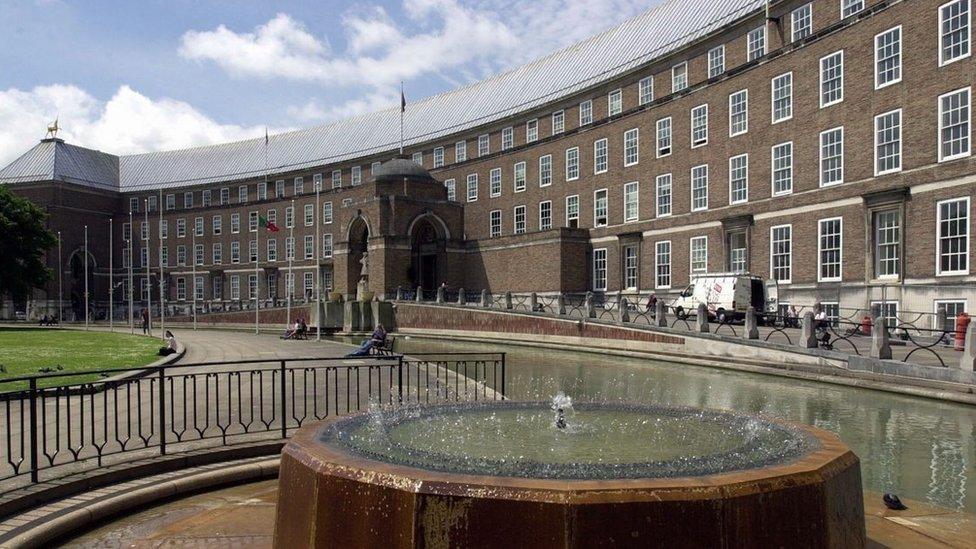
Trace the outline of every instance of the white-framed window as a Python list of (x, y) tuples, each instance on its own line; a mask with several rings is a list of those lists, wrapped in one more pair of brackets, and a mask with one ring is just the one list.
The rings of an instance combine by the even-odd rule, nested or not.
[(248, 202), (248, 185), (242, 185), (237, 189), (239, 189), (238, 196), (238, 200), (240, 204), (244, 204)]
[(941, 201), (937, 203), (937, 275), (955, 275), (968, 274), (970, 203), (969, 196)]
[(544, 155), (539, 158), (539, 187), (546, 187), (552, 184), (552, 155)]
[(748, 132), (748, 88), (729, 94), (729, 134), (731, 138)]
[(658, 288), (666, 289), (671, 287), (671, 241), (661, 241), (655, 243), (655, 287)]
[(318, 192), (323, 190), (323, 174), (313, 174), (313, 191)]
[(574, 148), (567, 149), (565, 153), (565, 173), (566, 181), (576, 180), (579, 176), (579, 147), (572, 147)]
[(514, 145), (514, 128), (510, 127), (507, 127), (502, 130), (502, 150), (506, 150), (511, 149)]
[(194, 295), (196, 300), (200, 301), (204, 300), (204, 277), (200, 276), (196, 276), (194, 279)]
[(594, 174), (600, 174), (608, 171), (608, 139), (602, 138), (594, 142)]
[(238, 234), (240, 231), (240, 214), (236, 212), (231, 214), (230, 218), (231, 234)]
[(971, 155), (971, 105), (971, 88), (967, 87), (943, 95), (938, 98), (939, 116), (939, 161), (946, 161)]
[(634, 245), (623, 247), (623, 285), (626, 290), (637, 290), (638, 286), (639, 266), (638, 246)]
[(361, 166), (352, 166), (351, 169), (351, 185), (356, 186), (360, 185), (362, 182), (362, 171)]
[(818, 221), (818, 282), (833, 282), (842, 280), (843, 219), (839, 216), (834, 218), (822, 219)]
[(566, 218), (566, 226), (570, 228), (575, 228), (579, 226), (579, 196), (577, 195), (566, 196), (565, 202), (566, 202), (565, 214)]
[(497, 237), (501, 236), (502, 224), (502, 214), (501, 210), (492, 210), (490, 213), (490, 237)]
[(216, 265), (220, 265), (222, 262), (222, 244), (219, 242), (212, 244), (212, 264)]
[(186, 220), (183, 218), (178, 218), (176, 226), (177, 228), (177, 237), (181, 238), (186, 236)]
[(304, 259), (314, 259), (315, 255), (314, 235), (305, 235), (304, 240)]
[(294, 180), (293, 191), (293, 195), (299, 196), (304, 194), (304, 177), (295, 177)]
[(222, 232), (222, 215), (213, 215), (212, 218), (212, 235), (220, 235)]
[[(957, 317), (968, 310), (968, 300), (964, 299), (939, 299), (933, 301), (933, 311), (934, 315), (938, 315), (940, 308), (945, 311), (947, 325), (949, 330), (954, 330)], [(933, 316), (932, 328), (936, 330), (944, 330), (945, 326), (937, 326), (936, 317)]]
[(729, 159), (729, 204), (735, 204), (747, 202), (748, 198), (748, 153), (732, 157)]
[(704, 104), (691, 109), (690, 115), (691, 125), (691, 148), (695, 148), (701, 146), (706, 145), (708, 141), (708, 105)]
[(826, 186), (843, 183), (844, 177), (844, 127), (839, 127), (820, 132), (820, 186)]
[(342, 174), (341, 170), (332, 170), (331, 174), (332, 188), (335, 189), (341, 188), (342, 184)]
[(565, 130), (565, 114), (563, 110), (555, 111), (551, 116), (551, 131), (553, 135), (562, 134)]
[(412, 154), (411, 160), (415, 163), (422, 166), (423, 164), (423, 153), (422, 151), (418, 151), (413, 153)]
[(460, 141), (455, 143), (455, 163), (463, 162), (467, 160), (467, 145), (466, 141)]
[(204, 265), (205, 258), (204, 257), (204, 244), (196, 244), (194, 247), (194, 252), (195, 264), (199, 266), (200, 265)]
[[(169, 253), (168, 252), (169, 249), (168, 246), (164, 246), (159, 249), (160, 255), (160, 264), (164, 267), (169, 267), (168, 257)], [(214, 245), (219, 247), (219, 243)]]
[(490, 193), (490, 197), (497, 197), (501, 195), (502, 189), (502, 172), (501, 168), (492, 168), (489, 173)]
[(322, 258), (327, 259), (332, 258), (334, 254), (333, 247), (334, 249), (334, 242), (333, 235), (330, 233), (322, 235)]
[(874, 42), (875, 46), (875, 89), (879, 89), (901, 81), (901, 26), (897, 26), (875, 36)]
[(690, 273), (693, 276), (707, 273), (708, 240), (707, 236), (697, 236), (691, 238), (689, 243)]
[(877, 308), (881, 319), (889, 329), (895, 328), (899, 322), (899, 315), (898, 313), (899, 305), (898, 301), (889, 300), (887, 301), (871, 301), (871, 308), (873, 309)]
[(176, 206), (175, 194), (167, 194), (165, 198), (165, 207), (166, 211), (174, 210)]
[(624, 149), (624, 167), (638, 164), (639, 160), (639, 128), (633, 128), (625, 132), (623, 141)]
[(580, 103), (579, 106), (579, 125), (582, 126), (592, 123), (593, 118), (592, 113), (592, 100), (588, 100)]
[(240, 300), (240, 279), (239, 275), (231, 275), (230, 280), (230, 300)]
[(670, 155), (672, 150), (672, 121), (671, 117), (667, 117), (658, 120), (656, 124), (656, 155), (658, 158)]
[(747, 36), (747, 55), (748, 61), (753, 61), (765, 55), (766, 31), (765, 25), (760, 27), (749, 32)]
[[(194, 191), (185, 191), (184, 194), (184, 209), (193, 208), (194, 204)], [(138, 211), (138, 199), (131, 199), (135, 201), (135, 208), (130, 203), (130, 209), (133, 211)]]
[(329, 224), (333, 223), (334, 217), (333, 209), (333, 205), (331, 201), (322, 203), (322, 224)]
[[(147, 197), (147, 208), (149, 212), (155, 212), (157, 208), (157, 198), (154, 194)], [(209, 193), (209, 189), (208, 191), (204, 191), (205, 193)], [(205, 206), (209, 206), (208, 202)]]
[[(160, 220), (159, 223), (159, 235), (160, 239), (168, 239), (168, 220)], [(220, 216), (214, 216), (219, 219)], [(215, 234), (220, 234), (219, 232), (215, 232)], [(217, 230), (219, 231), (219, 227)]]
[(539, 230), (542, 231), (552, 229), (552, 202), (547, 200), (539, 203)]
[(656, 217), (662, 217), (670, 216), (672, 213), (672, 174), (668, 173), (657, 176), (655, 180), (656, 194)]
[(490, 136), (487, 134), (481, 134), (478, 139), (478, 156), (486, 156), (490, 154)]
[(770, 228), (770, 277), (775, 280), (782, 283), (787, 283), (791, 282), (792, 252), (792, 225), (778, 225)]
[(295, 241), (293, 237), (287, 237), (284, 239), (285, 243), (285, 260), (295, 260)]
[(310, 203), (304, 205), (304, 226), (314, 226), (315, 222), (314, 220), (315, 212), (315, 208), (314, 204)]
[(530, 143), (538, 140), (538, 119), (532, 119), (526, 122), (526, 143)]
[(526, 162), (522, 161), (513, 165), (513, 189), (516, 193), (525, 191), (527, 186), (526, 167)]
[(594, 227), (603, 227), (608, 225), (608, 193), (607, 189), (601, 189), (594, 192)]
[[(275, 180), (275, 198), (283, 198), (285, 195), (285, 184), (284, 180)], [(208, 197), (208, 192), (204, 190), (203, 197), (204, 205), (209, 202)]]
[(791, 35), (794, 42), (802, 39), (812, 34), (812, 3), (808, 3), (796, 9), (791, 14)]
[(249, 299), (253, 300), (258, 298), (258, 279), (257, 275), (248, 275), (248, 285)]
[[(289, 206), (285, 208), (285, 228), (290, 228), (294, 227), (295, 212), (293, 206)], [(275, 219), (274, 219), (276, 215), (275, 210), (268, 210), (268, 221), (275, 223)]]
[(875, 277), (879, 279), (897, 279), (900, 275), (901, 216), (898, 210), (894, 209), (875, 212), (873, 216), (874, 250), (874, 265)]
[[(177, 248), (177, 266), (185, 266), (187, 263), (187, 248), (183, 245), (179, 245)], [(232, 245), (232, 257), (234, 247)], [(238, 258), (239, 256), (239, 249), (238, 251)]]
[(513, 212), (514, 234), (522, 234), (526, 232), (526, 206), (522, 205), (514, 206)]
[(672, 93), (680, 91), (688, 87), (688, 70), (687, 63), (683, 62), (672, 67)]
[(257, 200), (261, 201), (267, 199), (267, 183), (262, 181), (258, 183), (257, 188)]
[[(231, 263), (236, 264), (240, 263), (240, 242), (235, 240), (231, 242)], [(185, 248), (183, 251), (184, 259), (185, 264)]]
[(608, 95), (608, 115), (613, 116), (622, 113), (622, 91), (619, 89), (611, 91)]
[(708, 206), (708, 164), (693, 167), (691, 170), (691, 207), (692, 211), (700, 211), (707, 210)]
[(457, 200), (456, 191), (456, 183), (454, 178), (445, 180), (444, 184), (447, 192), (447, 200), (453, 202)]
[(444, 166), (444, 147), (440, 146), (434, 149), (433, 154), (433, 168), (439, 168)]
[(955, 0), (942, 5), (939, 9), (940, 39), (940, 66), (968, 57), (971, 52), (971, 29), (970, 0)]
[(176, 279), (177, 301), (185, 301), (187, 296), (186, 289), (186, 282), (185, 278), (181, 277)]
[(792, 86), (792, 71), (776, 77), (771, 80), (771, 98), (772, 124), (787, 120), (792, 119), (792, 101), (793, 97)]
[(708, 76), (711, 78), (721, 75), (725, 72), (725, 48), (724, 44), (709, 50), (708, 55)]
[(467, 202), (475, 202), (478, 198), (478, 174), (468, 174), (466, 181), (466, 196)]
[(875, 132), (875, 176), (879, 175), (901, 171), (901, 108), (876, 116), (874, 120)]
[(841, 0), (841, 9), (842, 17), (845, 18), (855, 14), (861, 11), (864, 7), (864, 0)]
[(771, 152), (771, 179), (772, 195), (776, 195), (791, 194), (793, 187), (793, 142), (786, 142), (772, 147)]
[(267, 261), (272, 262), (277, 262), (277, 239), (273, 238), (268, 238), (266, 244), (266, 253)]
[[(194, 232), (195, 236), (204, 236), (204, 217), (196, 217), (194, 221)], [(148, 239), (148, 230), (146, 233)]]
[[(149, 225), (147, 221), (142, 221), (140, 224), (141, 240), (147, 241), (150, 237)], [(200, 230), (202, 235), (202, 218), (197, 218), (200, 223)]]
[(639, 219), (639, 182), (629, 182), (624, 185), (623, 200), (624, 198), (624, 222), (633, 222)]
[(592, 287), (594, 291), (606, 291), (607, 287), (607, 248), (599, 248), (593, 250), (593, 274)]
[(644, 105), (653, 102), (653, 76), (648, 76), (641, 79), (638, 83), (638, 89), (639, 105)]
[(844, 51), (841, 50), (820, 59), (820, 107), (823, 108), (842, 102), (844, 98)]

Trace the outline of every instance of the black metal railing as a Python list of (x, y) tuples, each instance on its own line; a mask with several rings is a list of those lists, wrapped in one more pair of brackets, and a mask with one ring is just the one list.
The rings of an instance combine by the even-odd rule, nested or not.
[(0, 389), (27, 382), (27, 388), (0, 392), (4, 448), (0, 460), (0, 495), (23, 486), (124, 461), (205, 447), (287, 438), (290, 432), (308, 422), (364, 410), (371, 405), (393, 405), (455, 401), (504, 399), (505, 389), (505, 353), (443, 353), (354, 359), (334, 358), (306, 358), (197, 363), (146, 368), (107, 369), (87, 373), (115, 376), (97, 381), (57, 383), (59, 379), (73, 374), (60, 373), (0, 380)]

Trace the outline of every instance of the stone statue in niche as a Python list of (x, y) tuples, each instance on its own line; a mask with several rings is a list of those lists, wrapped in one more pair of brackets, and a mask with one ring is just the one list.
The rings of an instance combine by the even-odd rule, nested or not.
[(368, 281), (368, 266), (369, 264), (368, 251), (364, 251), (360, 260), (359, 261), (361, 265), (361, 275), (360, 280), (365, 282)]

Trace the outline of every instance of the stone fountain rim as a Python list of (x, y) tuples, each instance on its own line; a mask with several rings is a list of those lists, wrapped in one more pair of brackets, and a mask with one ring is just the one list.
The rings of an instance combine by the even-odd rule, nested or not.
[[(760, 415), (748, 415), (782, 426), (789, 427), (815, 439), (819, 446), (789, 462), (757, 468), (737, 470), (707, 476), (584, 480), (512, 477), (443, 472), (402, 465), (366, 458), (320, 441), (320, 434), (331, 426), (352, 416), (338, 416), (304, 426), (295, 433), (282, 451), (283, 458), (306, 464), (321, 474), (418, 493), (449, 495), (464, 497), (486, 497), (565, 503), (588, 503), (614, 501), (665, 500), (703, 500), (720, 499), (776, 490), (783, 485), (803, 485), (821, 483), (845, 470), (859, 459), (834, 433), (804, 424)], [(734, 411), (706, 409), (710, 411), (742, 416), (746, 415)], [(369, 412), (358, 412), (355, 417)], [(674, 407), (699, 410), (692, 407)]]

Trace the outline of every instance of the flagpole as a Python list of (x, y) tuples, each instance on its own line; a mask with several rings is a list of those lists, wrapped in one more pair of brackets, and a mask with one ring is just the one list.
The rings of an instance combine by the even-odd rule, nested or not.
[(114, 241), (113, 218), (110, 218), (110, 243), (109, 252), (110, 256), (109, 267), (109, 309), (110, 331), (114, 332), (114, 260)]
[(400, 121), (400, 140), (399, 153), (402, 157), (404, 148), (403, 144), (404, 142), (404, 124), (405, 102), (405, 98), (403, 90), (403, 81), (401, 81), (401, 98)]
[(191, 243), (193, 250), (191, 264), (192, 294), (192, 311), (193, 329), (197, 330), (197, 322), (196, 289), (197, 287), (195, 270), (196, 258), (195, 227), (192, 234)]
[[(260, 286), (259, 263), (260, 248), (259, 243), (259, 237), (260, 231), (257, 231), (255, 235), (256, 250), (255, 261), (255, 333), (259, 334), (259, 300)], [(265, 131), (264, 162), (264, 179), (265, 189), (267, 189), (268, 179), (268, 158), (269, 138), (266, 126)]]
[(59, 313), (58, 322), (60, 328), (63, 324), (63, 287), (62, 280), (63, 274), (62, 251), (62, 244), (61, 233), (59, 230), (57, 234), (58, 240), (58, 272), (59, 303), (58, 305)]
[(127, 241), (128, 247), (128, 291), (129, 313), (129, 318), (130, 334), (134, 334), (134, 315), (133, 292), (134, 277), (133, 274), (133, 252), (134, 248), (133, 241), (134, 230), (133, 219), (133, 213), (130, 209), (129, 216), (129, 233)]
[(321, 235), (321, 224), (318, 220), (320, 213), (320, 199), (321, 181), (316, 189), (315, 211), (313, 218), (315, 225), (315, 248), (314, 255), (315, 259), (316, 303), (317, 308), (316, 313), (316, 321), (317, 325), (316, 334), (316, 342), (321, 340), (322, 311), (321, 274), (322, 240)]
[(84, 275), (85, 279), (84, 288), (85, 322), (86, 331), (89, 327), (89, 293), (88, 270), (88, 238), (87, 240), (88, 228), (86, 224), (84, 227), (84, 251), (85, 255), (84, 262)]
[[(291, 249), (291, 253), (288, 257), (288, 274), (286, 277), (286, 290), (287, 294), (286, 315), (286, 326), (286, 331), (290, 325), (290, 314), (292, 298), (296, 283), (293, 268), (293, 260), (296, 253), (297, 244), (294, 240), (294, 227), (296, 223), (297, 213), (295, 209), (295, 200), (291, 199), (291, 218), (289, 238), (292, 244)], [(290, 288), (287, 282), (290, 276), (291, 281)]]
[(145, 242), (144, 244), (147, 251), (146, 254), (145, 277), (147, 292), (147, 297), (146, 301), (147, 307), (147, 314), (149, 319), (148, 330), (148, 334), (151, 338), (152, 333), (151, 326), (151, 270), (150, 272), (151, 256), (149, 253), (150, 242), (149, 238), (151, 234), (149, 228), (148, 205), (148, 197), (144, 201), (144, 217), (146, 228)]
[(158, 256), (159, 254), (159, 282), (160, 304), (160, 328), (165, 336), (165, 294), (163, 256), (162, 222), (163, 220), (163, 196), (160, 188), (158, 201), (159, 213), (159, 224), (157, 228), (159, 243)]

